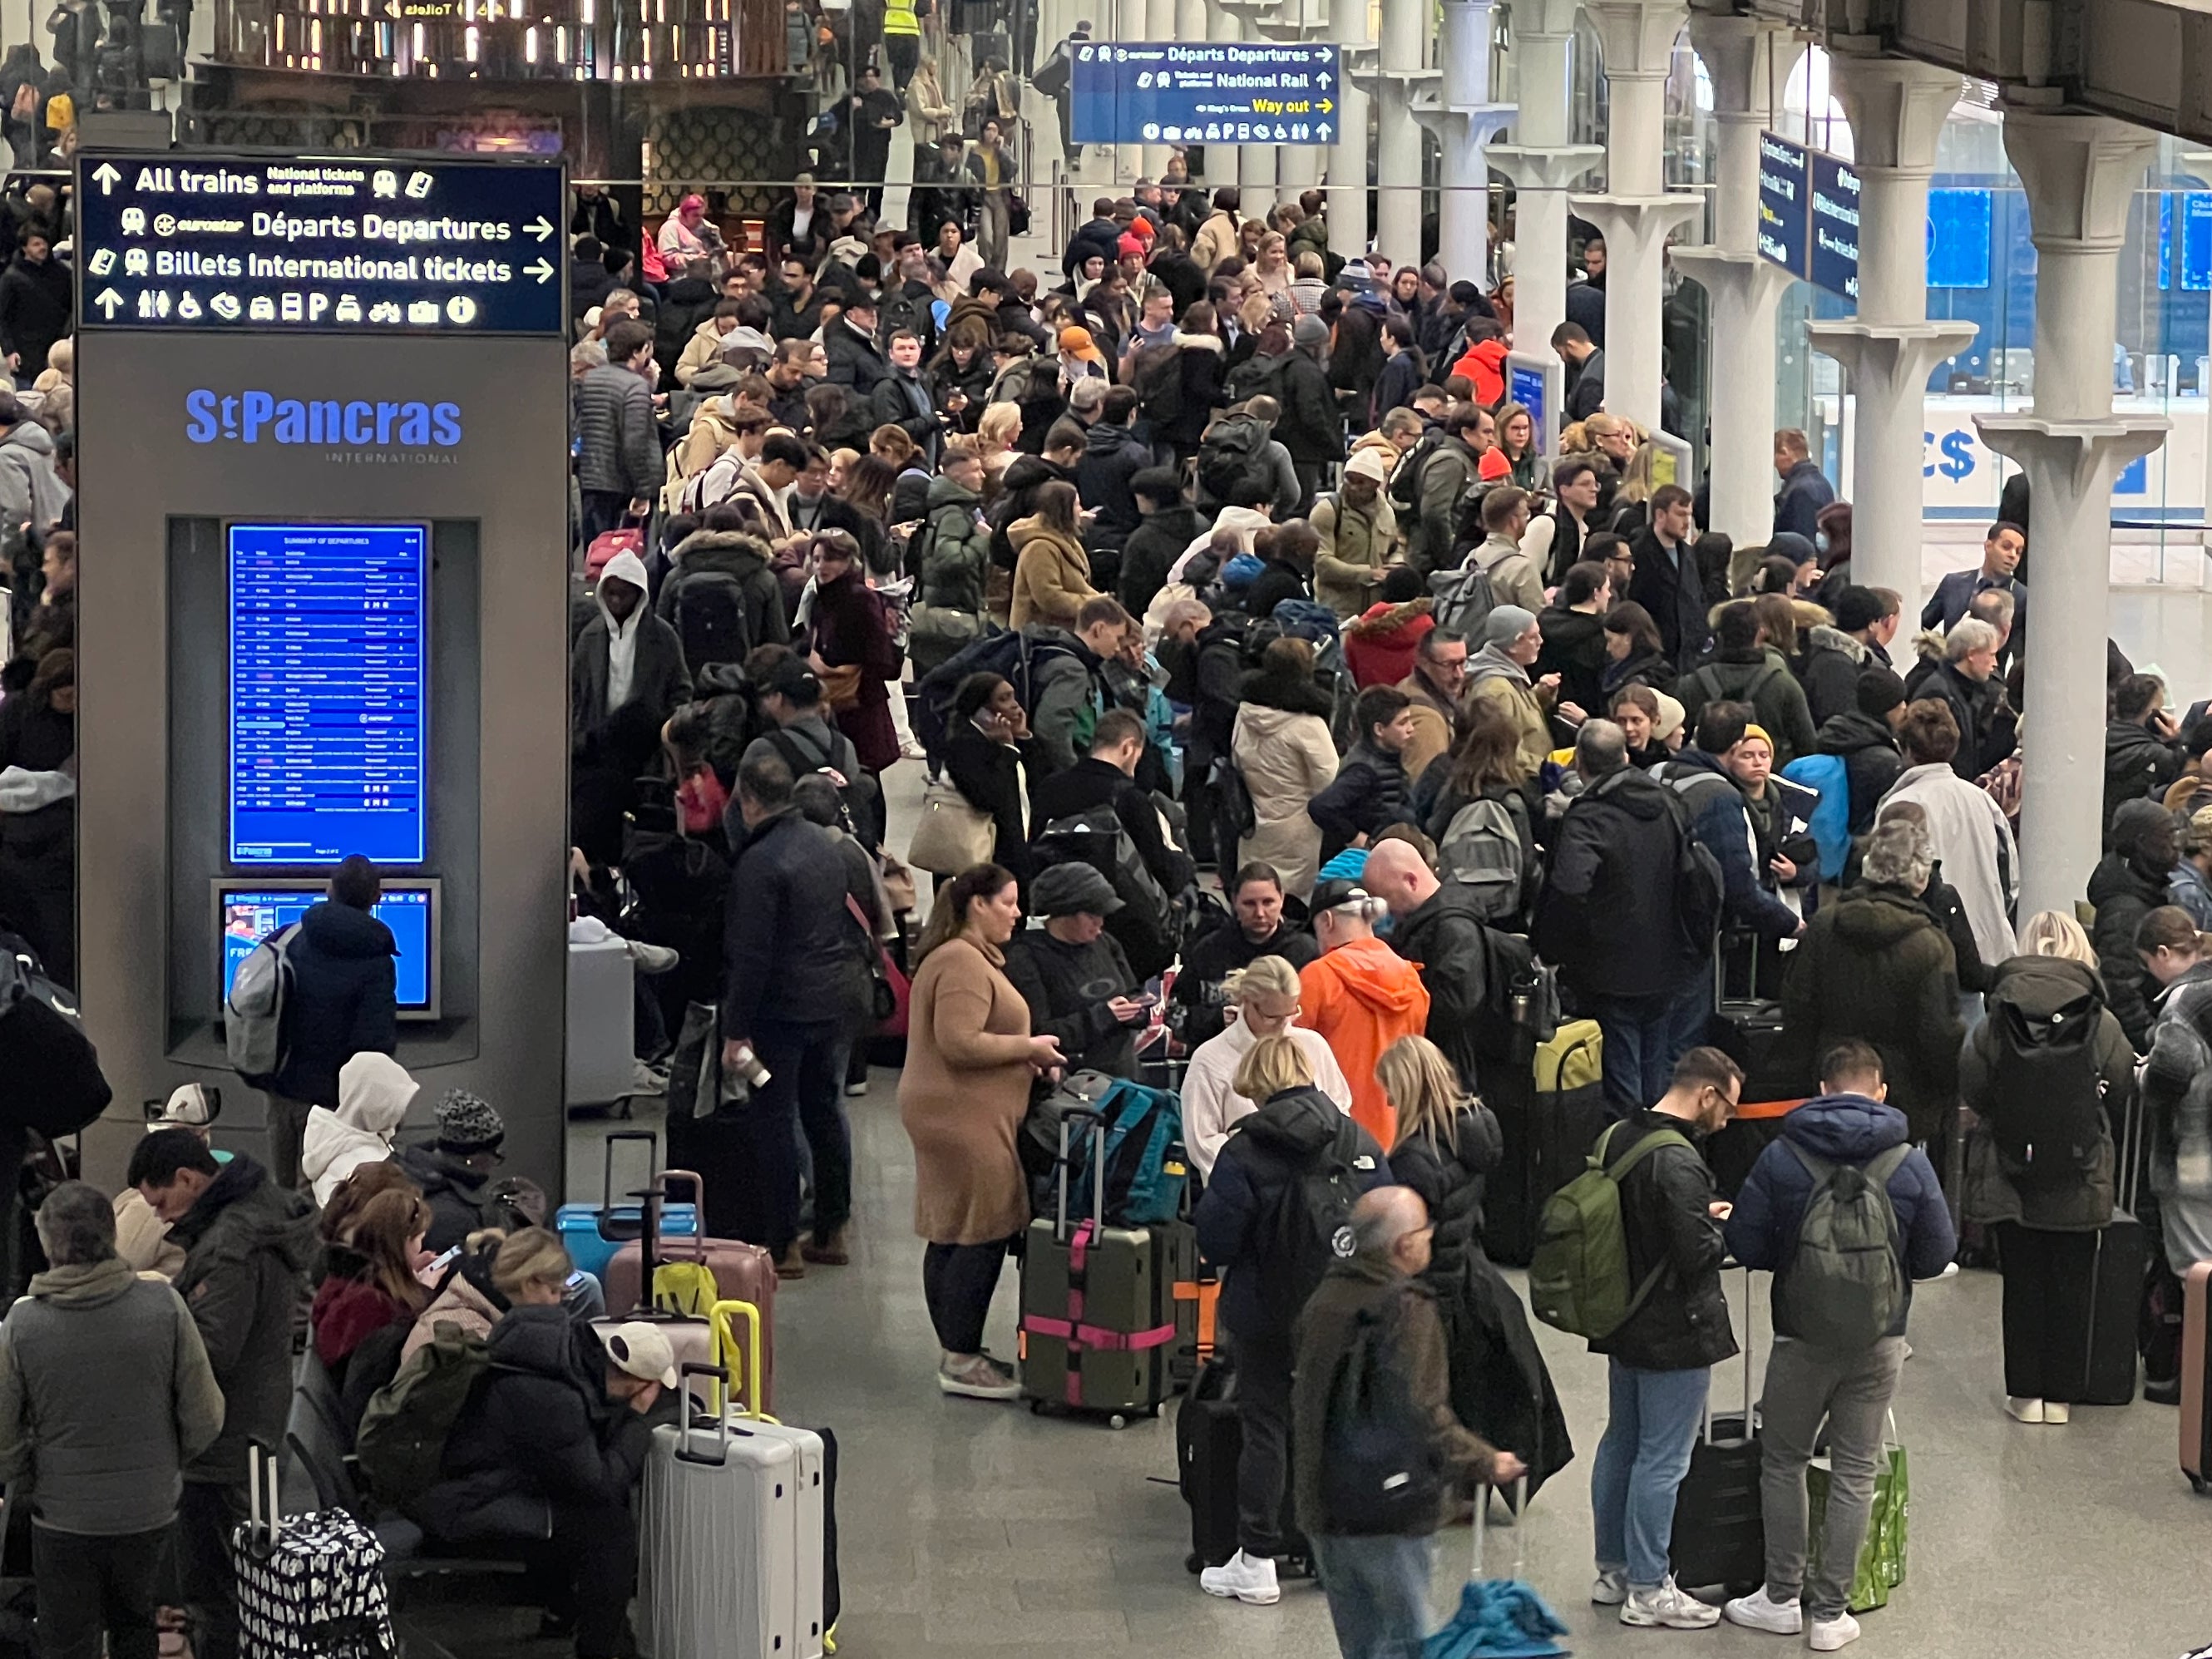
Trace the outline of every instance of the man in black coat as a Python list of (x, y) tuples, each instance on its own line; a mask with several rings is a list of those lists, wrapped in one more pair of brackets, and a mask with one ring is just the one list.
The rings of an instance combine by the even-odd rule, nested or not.
[(1803, 430), (1785, 428), (1774, 433), (1772, 461), (1782, 484), (1774, 501), (1773, 533), (1795, 533), (1811, 542), (1817, 537), (1819, 512), (1835, 500), (1834, 491), (1816, 462), (1810, 458), (1808, 441)]
[(1319, 946), (1310, 933), (1291, 927), (1283, 916), (1284, 891), (1279, 874), (1270, 866), (1255, 862), (1235, 871), (1225, 890), (1233, 908), (1233, 918), (1194, 942), (1186, 951), (1174, 988), (1173, 1002), (1181, 1013), (1181, 1036), (1189, 1049), (1219, 1034), (1225, 1025), (1224, 983), (1230, 973), (1248, 966), (1261, 956), (1279, 956), (1297, 969), (1319, 957)]
[(1869, 668), (1895, 676), (1885, 649), (1901, 620), (1901, 598), (1892, 590), (1846, 585), (1834, 600), (1835, 626), (1814, 625), (1810, 632), (1802, 677), (1808, 712), (1816, 728), (1856, 706), (1857, 679)]
[[(1117, 586), (1121, 550), (1143, 520), (1133, 488), (1137, 475), (1152, 467), (1152, 447), (1136, 440), (1131, 428), (1138, 406), (1138, 394), (1128, 386), (1118, 386), (1107, 389), (1097, 421), (1086, 430), (1085, 450), (1075, 468), (1075, 482), (1082, 506), (1097, 514), (1084, 537), (1085, 547), (1093, 555), (1093, 585), (1109, 590)], [(1113, 569), (1103, 573), (1097, 567), (1109, 562)], [(1116, 556), (1103, 562), (1097, 556), (1103, 553)], [(1133, 614), (1142, 615), (1143, 605), (1133, 607)]]
[(878, 310), (874, 299), (862, 295), (851, 301), (837, 320), (823, 328), (829, 382), (848, 388), (854, 401), (864, 405), (872, 398), (877, 385), (891, 374), (890, 362), (877, 343)]
[(672, 382), (676, 362), (700, 325), (714, 315), (720, 297), (714, 284), (712, 262), (702, 258), (690, 261), (680, 276), (665, 287), (655, 325), (655, 359), (660, 369), (664, 387)]
[(1492, 954), (1474, 890), (1460, 884), (1441, 884), (1412, 843), (1395, 840), (1380, 843), (1370, 854), (1362, 872), (1361, 885), (1388, 905), (1394, 921), (1389, 941), (1399, 955), (1415, 963), (1431, 1000), (1425, 1035), (1450, 1059), (1468, 1094), (1475, 1095), (1488, 1086), (1485, 1073), (1494, 1067), (1518, 1068), (1507, 1042), (1512, 1028), (1494, 1012), (1508, 988), (1493, 983)]
[(1849, 833), (1856, 837), (1871, 829), (1880, 799), (1905, 769), (1902, 755), (1895, 733), (1905, 705), (1903, 686), (1895, 675), (1886, 669), (1869, 668), (1861, 673), (1855, 687), (1855, 707), (1832, 716), (1820, 725), (1816, 738), (1815, 753), (1839, 756), (1844, 760), (1849, 811)]
[(902, 327), (889, 340), (889, 373), (877, 381), (872, 394), (872, 411), (878, 425), (898, 425), (920, 447), (916, 463), (933, 471), (943, 428), (929, 391), (920, 378), (919, 368), (922, 355), (922, 341), (916, 332)]
[(46, 366), (50, 347), (70, 334), (74, 294), (73, 278), (69, 270), (52, 257), (50, 235), (43, 226), (35, 226), (25, 231), (17, 256), (0, 276), (0, 347), (19, 385), (28, 386)]
[(1354, 709), (1358, 738), (1345, 756), (1334, 781), (1308, 802), (1308, 816), (1322, 831), (1322, 862), (1326, 862), (1349, 846), (1370, 846), (1381, 831), (1407, 818), (1407, 781), (1401, 755), (1418, 731), (1409, 696), (1392, 686), (1373, 686), (1360, 693)]
[(1693, 520), (1691, 493), (1679, 485), (1667, 484), (1652, 492), (1650, 525), (1632, 539), (1634, 567), (1626, 597), (1643, 605), (1654, 620), (1668, 657), (1686, 672), (1697, 663), (1711, 635), (1702, 580), (1688, 538)]
[(864, 186), (869, 214), (880, 211), (892, 130), (904, 122), (904, 104), (897, 95), (883, 86), (876, 66), (872, 62), (862, 66), (854, 93), (849, 97), (846, 118), (851, 137), (854, 184)]
[(1104, 931), (1108, 920), (1125, 907), (1105, 877), (1085, 863), (1051, 865), (1036, 874), (1030, 884), (1027, 909), (1042, 925), (1018, 933), (1006, 950), (1005, 972), (1030, 1007), (1031, 1034), (1057, 1036), (1071, 1071), (1090, 1070), (1133, 1080), (1138, 1067), (1133, 1028), (1146, 1020), (1149, 1005), (1132, 996), (1139, 983), (1119, 943)]
[(434, 1110), (438, 1127), (433, 1142), (397, 1149), (393, 1158), (420, 1187), (432, 1210), (433, 1221), (424, 1237), (424, 1248), (437, 1255), (463, 1244), (470, 1234), (490, 1224), (487, 1191), (501, 1162), (505, 1128), (498, 1112), (488, 1103), (468, 1090), (448, 1089)]
[(1344, 422), (1322, 361), (1328, 342), (1328, 325), (1317, 316), (1304, 316), (1292, 325), (1291, 349), (1285, 359), (1278, 381), (1283, 409), (1273, 434), (1289, 452), (1298, 477), (1301, 494), (1295, 513), (1301, 517), (1310, 510), (1325, 466), (1342, 461), (1345, 453)]
[(724, 1077), (751, 1086), (739, 1133), (728, 1139), (734, 1167), (704, 1171), (710, 1206), (719, 1190), (732, 1194), (728, 1210), (703, 1218), (704, 1232), (763, 1245), (776, 1259), (780, 1276), (801, 1277), (796, 1137), (803, 1124), (812, 1153), (817, 1219), (850, 1212), (850, 1135), (841, 1109), (849, 1035), (846, 1003), (856, 924), (846, 908), (843, 866), (830, 834), (806, 820), (793, 802), (793, 771), (779, 754), (748, 751), (724, 826), (734, 854), (724, 934), (723, 1066)]
[(1184, 498), (1181, 477), (1172, 469), (1146, 465), (1128, 476), (1127, 487), (1137, 510), (1138, 521), (1123, 545), (1115, 594), (1133, 617), (1143, 617), (1164, 584), (1167, 573), (1205, 526), (1205, 522)]
[(270, 1172), (281, 1188), (298, 1186), (301, 1143), (308, 1111), (317, 1103), (336, 1109), (338, 1072), (357, 1053), (394, 1054), (397, 1046), (396, 942), (388, 927), (372, 913), (380, 898), (380, 876), (374, 864), (356, 854), (343, 860), (331, 878), (328, 898), (306, 910), (285, 953), (291, 982), (283, 1003), (279, 1050), (283, 1058), (271, 1085), (268, 1128)]
[(1589, 1008), (1604, 1030), (1605, 1091), (1619, 1112), (1641, 1109), (1658, 1095), (1677, 1060), (1702, 1037), (1711, 1006), (1711, 948), (1693, 949), (1680, 913), (1677, 875), (1680, 839), (1691, 833), (1686, 817), (1664, 786), (1628, 763), (1625, 734), (1615, 722), (1595, 719), (1586, 721), (1576, 742), (1577, 771), (1586, 784), (1553, 831), (1549, 872), (1537, 905), (1532, 936), (1537, 950)]

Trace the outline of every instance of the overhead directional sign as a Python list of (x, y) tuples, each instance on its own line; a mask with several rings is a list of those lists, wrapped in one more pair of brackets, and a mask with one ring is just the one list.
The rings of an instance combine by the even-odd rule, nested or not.
[(1759, 135), (1758, 217), (1758, 246), (1760, 256), (1802, 277), (1805, 275), (1809, 221), (1809, 154), (1804, 147), (1764, 131)]
[(1071, 136), (1077, 143), (1224, 143), (1324, 145), (1335, 143), (1340, 126), (1338, 95), (1343, 87), (1340, 47), (1334, 44), (1076, 43), (1071, 84)]
[(558, 165), (366, 157), (243, 157), (173, 151), (81, 156), (76, 198), (80, 325), (90, 329), (293, 332), (560, 334), (566, 328), (565, 185)]
[(1855, 302), (1858, 296), (1860, 184), (1855, 164), (1822, 153), (1813, 154), (1810, 204), (1811, 236), (1808, 273), (1814, 284)]

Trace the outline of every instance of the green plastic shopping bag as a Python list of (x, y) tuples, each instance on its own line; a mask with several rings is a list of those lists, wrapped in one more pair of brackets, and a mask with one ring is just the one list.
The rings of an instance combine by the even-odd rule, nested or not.
[[(1878, 1470), (1869, 1524), (1850, 1583), (1848, 1607), (1854, 1614), (1887, 1605), (1893, 1592), (1905, 1578), (1910, 1492), (1907, 1452), (1897, 1438), (1893, 1416), (1885, 1435), (1883, 1466)], [(1807, 1473), (1809, 1515), (1809, 1556), (1814, 1567), (1820, 1561), (1830, 1478), (1828, 1464), (1824, 1458), (1809, 1464)]]

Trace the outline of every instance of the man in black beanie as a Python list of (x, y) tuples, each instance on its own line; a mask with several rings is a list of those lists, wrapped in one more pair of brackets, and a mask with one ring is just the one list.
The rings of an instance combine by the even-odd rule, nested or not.
[(1885, 648), (1898, 629), (1902, 609), (1901, 597), (1893, 591), (1851, 585), (1844, 587), (1834, 604), (1835, 625), (1815, 625), (1811, 630), (1802, 679), (1811, 717), (1817, 729), (1832, 716), (1856, 707), (1856, 683), (1860, 673), (1869, 668), (1892, 670)]
[(1881, 667), (1863, 669), (1854, 683), (1854, 706), (1822, 721), (1818, 729), (1814, 752), (1844, 758), (1849, 804), (1849, 832), (1856, 837), (1870, 830), (1880, 799), (1904, 770), (1902, 754), (1895, 733), (1906, 705), (1902, 684), (1893, 673)]

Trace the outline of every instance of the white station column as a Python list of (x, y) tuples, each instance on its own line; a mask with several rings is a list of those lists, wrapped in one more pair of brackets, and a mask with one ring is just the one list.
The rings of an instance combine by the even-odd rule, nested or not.
[(1707, 247), (1674, 249), (1675, 267), (1704, 286), (1711, 297), (1711, 525), (1744, 547), (1763, 544), (1771, 533), (1775, 478), (1770, 468), (1777, 371), (1776, 310), (1792, 277), (1758, 255), (1759, 143), (1771, 118), (1771, 88), (1786, 80), (1804, 49), (1802, 40), (1775, 24), (1748, 17), (1692, 12), (1691, 36), (1712, 84), (1717, 131), (1715, 192), (1716, 243)]
[(1486, 160), (1516, 185), (1514, 337), (1517, 349), (1546, 350), (1553, 331), (1565, 317), (1568, 192), (1605, 155), (1601, 146), (1572, 144), (1571, 54), (1578, 0), (1516, 0), (1511, 18), (1511, 46), (1518, 99), (1511, 144), (1490, 145)]
[(1397, 264), (1419, 263), (1424, 191), (1422, 131), (1412, 108), (1415, 86), (1435, 76), (1427, 65), (1426, 31), (1427, 0), (1382, 0), (1378, 74), (1375, 75), (1377, 202), (1375, 240), (1377, 249)]
[(1961, 91), (1958, 74), (1914, 61), (1837, 53), (1830, 59), (1830, 87), (1849, 118), (1861, 188), (1856, 318), (1810, 324), (1812, 348), (1838, 359), (1848, 372), (1854, 407), (1852, 475), (1847, 493), (1852, 503), (1853, 580), (1914, 596), (1922, 586), (1923, 532), (1922, 487), (1926, 381), (1937, 363), (1971, 343), (1977, 331), (1972, 324), (1929, 322), (1926, 313), (1926, 235), (1928, 190), (1941, 131)]
[[(1151, 41), (1169, 41), (1177, 39), (1177, 0), (1144, 0), (1145, 40)], [(1142, 149), (1142, 169), (1144, 176), (1157, 179), (1165, 167), (1170, 148), (1164, 143), (1146, 144)], [(1118, 195), (1127, 191), (1133, 179), (1116, 180), (1112, 193)]]
[[(1212, 190), (1224, 186), (1237, 186), (1240, 184), (1242, 149), (1232, 143), (1216, 143), (1205, 145), (1204, 183), (1210, 195)], [(1218, 0), (1202, 0), (1203, 40), (1229, 43), (1241, 39), (1241, 21), (1225, 10)]]
[[(1328, 181), (1330, 187), (1327, 218), (1331, 251), (1347, 260), (1364, 255), (1368, 244), (1369, 106), (1366, 92), (1356, 86), (1348, 70), (1320, 90), (1322, 100), (1335, 106), (1322, 112), (1321, 120), (1334, 129), (1334, 143), (1328, 152)], [(1340, 60), (1348, 66), (1355, 52), (1365, 52), (1370, 42), (1368, 0), (1331, 0), (1329, 38), (1341, 46)]]
[(2094, 785), (2104, 757), (2105, 672), (2110, 577), (2112, 490), (2118, 472), (2135, 458), (2160, 446), (2169, 425), (2165, 419), (2112, 414), (2118, 270), (2131, 199), (2155, 147), (2155, 135), (2108, 117), (2008, 108), (2003, 120), (2006, 150), (2025, 187), (2037, 256), (2034, 399), (2029, 413), (1976, 417), (1984, 441), (2023, 466), (2029, 480), (2034, 529), (2024, 720), (2020, 915), (2051, 908), (2069, 915), (2100, 853), (2100, 798)]
[(1438, 52), (1440, 82), (1435, 106), (1415, 106), (1415, 116), (1436, 137), (1440, 148), (1439, 258), (1452, 279), (1487, 283), (1488, 143), (1515, 117), (1514, 106), (1492, 102), (1490, 74), (1492, 0), (1443, 0)]
[(1610, 104), (1607, 142), (1607, 193), (1573, 198), (1574, 210), (1596, 225), (1607, 242), (1606, 410), (1656, 430), (1659, 425), (1663, 373), (1661, 320), (1662, 271), (1667, 237), (1701, 211), (1700, 197), (1665, 191), (1664, 87), (1687, 10), (1675, 0), (1588, 0), (1583, 9), (1600, 35)]

